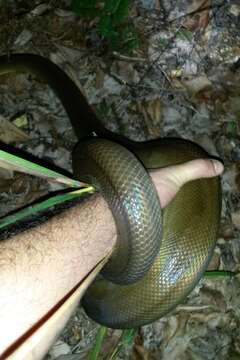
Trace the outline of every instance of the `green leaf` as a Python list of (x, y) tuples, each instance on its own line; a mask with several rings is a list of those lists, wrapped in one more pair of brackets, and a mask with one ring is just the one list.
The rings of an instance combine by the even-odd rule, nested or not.
[(100, 35), (104, 38), (108, 40), (109, 47), (113, 50), (123, 51), (124, 52), (130, 54), (133, 50), (139, 46), (139, 42), (134, 26), (128, 23), (127, 19), (129, 12), (130, 4), (130, 0), (72, 0), (72, 7), (75, 12), (79, 15), (83, 17), (98, 18), (97, 30)]
[(93, 18), (99, 15), (99, 10), (97, 7), (97, 0), (87, 0), (89, 1), (83, 0), (73, 0), (71, 6), (73, 10), (76, 14), (80, 16), (85, 17)]
[(121, 0), (119, 3), (117, 8), (113, 15), (113, 20), (115, 24), (119, 24), (123, 22), (125, 20), (129, 13), (129, 0)]
[(126, 346), (132, 345), (134, 341), (134, 339), (137, 334), (137, 329), (126, 329), (122, 331), (122, 334), (117, 345), (116, 346), (113, 352), (108, 359), (109, 360), (115, 360), (121, 349)]
[(186, 40), (190, 41), (192, 40), (194, 35), (193, 32), (190, 31), (185, 29), (182, 29), (182, 31), (181, 29), (177, 35), (178, 38), (182, 40)]
[(38, 164), (6, 151), (0, 149), (0, 167), (29, 174), (35, 176), (39, 177), (44, 178), (49, 181), (53, 181), (59, 183), (65, 184), (69, 186), (76, 187), (80, 187), (81, 183), (77, 180), (73, 179), (51, 169)]
[(105, 3), (104, 12), (108, 14), (113, 14), (118, 10), (119, 6), (122, 1), (123, 0), (106, 0)]
[(115, 32), (112, 24), (112, 20), (110, 16), (106, 15), (104, 15), (100, 18), (99, 25), (99, 31), (101, 35), (107, 38), (113, 37)]
[(131, 345), (133, 343), (134, 339), (137, 334), (137, 329), (133, 328), (131, 329), (129, 329), (123, 330), (122, 337), (121, 335), (121, 340), (124, 345)]

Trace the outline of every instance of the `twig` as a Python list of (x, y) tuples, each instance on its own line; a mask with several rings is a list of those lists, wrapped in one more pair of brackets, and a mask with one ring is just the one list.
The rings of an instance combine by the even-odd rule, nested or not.
[(125, 61), (134, 62), (145, 62), (148, 60), (145, 58), (135, 57), (131, 57), (124, 55), (121, 54), (115, 51), (113, 51), (113, 56), (118, 59)]

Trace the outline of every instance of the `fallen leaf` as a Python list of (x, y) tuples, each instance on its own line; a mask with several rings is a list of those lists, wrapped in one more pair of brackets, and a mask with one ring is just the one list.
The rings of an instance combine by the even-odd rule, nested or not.
[(21, 47), (25, 45), (31, 40), (33, 36), (32, 32), (28, 31), (30, 30), (24, 29), (18, 36), (15, 41), (14, 44), (17, 48), (17, 46)]
[(148, 133), (151, 137), (155, 137), (159, 136), (159, 132), (158, 130), (161, 123), (163, 113), (164, 105), (161, 100), (160, 98), (157, 98), (153, 99), (137, 101), (134, 107), (136, 112), (141, 114), (143, 117)]
[(70, 354), (71, 352), (70, 346), (65, 342), (61, 341), (63, 340), (58, 340), (53, 346), (50, 351), (49, 354), (54, 358), (56, 358), (62, 355)]
[(132, 352), (130, 358), (130, 360), (156, 360), (159, 358), (154, 356), (154, 352), (152, 350), (148, 349), (144, 346), (144, 336), (142, 332), (140, 331), (138, 335), (135, 338), (135, 340)]
[(1, 141), (8, 144), (15, 142), (21, 142), (28, 141), (30, 138), (27, 134), (12, 123), (4, 118), (0, 115), (0, 141)]
[(152, 351), (144, 348), (144, 346), (140, 345), (134, 345), (133, 349), (133, 353), (131, 355), (130, 359), (133, 360), (153, 360), (158, 359), (152, 355)]
[(18, 128), (27, 128), (28, 126), (28, 121), (27, 116), (26, 114), (22, 114), (22, 115), (16, 117), (12, 122), (12, 124), (13, 124)]
[(232, 221), (235, 227), (239, 230), (240, 230), (240, 210), (237, 210), (237, 211), (231, 214)]
[(211, 81), (204, 75), (203, 75), (196, 77), (189, 80), (183, 81), (183, 83), (187, 89), (190, 94), (195, 96), (197, 94), (201, 91), (201, 92), (204, 90), (208, 90), (212, 85)]
[(184, 20), (183, 26), (189, 30), (204, 29), (206, 28), (209, 23), (209, 10), (211, 6), (211, 0), (192, 0), (192, 2), (189, 7), (187, 11), (187, 15), (188, 13), (189, 15), (185, 21)]
[(111, 69), (111, 70), (113, 74), (115, 73), (123, 82), (130, 83), (138, 83), (140, 79), (138, 72), (135, 70), (132, 64), (125, 61), (115, 61), (112, 66)]
[(220, 256), (219, 251), (217, 252), (218, 248), (213, 254), (213, 255), (207, 269), (207, 271), (219, 270), (218, 269), (220, 265)]

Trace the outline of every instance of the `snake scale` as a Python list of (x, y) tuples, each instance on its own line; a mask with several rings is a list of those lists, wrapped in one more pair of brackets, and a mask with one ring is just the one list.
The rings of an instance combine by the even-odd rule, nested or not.
[(156, 191), (145, 169), (154, 169), (180, 163), (197, 158), (205, 158), (210, 157), (201, 147), (191, 141), (175, 138), (165, 138), (139, 143), (113, 133), (103, 127), (74, 82), (55, 64), (41, 56), (30, 54), (16, 54), (0, 57), (0, 74), (26, 72), (35, 75), (46, 82), (55, 92), (64, 106), (79, 141), (73, 153), (73, 167), (75, 175), (81, 180), (90, 182), (103, 194), (113, 213), (118, 232), (118, 242), (111, 258), (101, 274), (88, 289), (83, 298), (82, 303), (88, 315), (101, 324), (114, 328), (127, 328), (140, 326), (152, 322), (166, 314), (184, 300), (197, 283), (206, 269), (211, 258), (216, 241), (221, 209), (221, 192), (219, 178), (203, 179), (192, 181), (183, 186), (173, 201), (162, 212)]

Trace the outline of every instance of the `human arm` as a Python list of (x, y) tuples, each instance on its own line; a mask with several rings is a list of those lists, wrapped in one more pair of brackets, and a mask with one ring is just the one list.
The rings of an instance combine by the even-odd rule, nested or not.
[[(32, 340), (35, 334), (44, 328), (46, 334), (38, 348), (42, 355), (50, 343), (63, 327), (80, 298), (80, 294), (76, 294), (81, 280), (89, 273), (101, 259), (108, 255), (114, 245), (116, 238), (116, 229), (111, 213), (102, 197), (98, 195), (94, 195), (79, 205), (55, 217), (43, 224), (22, 233), (0, 243), (1, 280), (0, 293), (0, 311), (1, 327), (0, 331), (4, 332), (4, 336), (0, 336), (0, 353), (4, 351), (25, 333), (29, 334), (28, 340)], [(151, 175), (159, 193), (161, 203), (163, 208), (168, 203), (180, 187), (186, 182), (195, 178), (213, 176), (217, 174), (214, 170), (212, 162), (208, 160), (195, 160), (186, 164), (154, 171)], [(63, 316), (54, 324), (50, 324), (49, 320), (60, 311), (70, 298), (65, 298), (68, 293), (76, 297), (76, 301), (62, 312)], [(45, 320), (33, 332), (29, 332), (41, 319)], [(55, 306), (62, 300), (64, 300), (59, 308)], [(23, 338), (23, 343), (27, 344), (27, 338)], [(30, 350), (27, 355), (31, 356)], [(46, 314), (51, 314), (47, 318)], [(219, 169), (219, 173), (223, 170)], [(75, 292), (71, 292), (74, 288)]]

